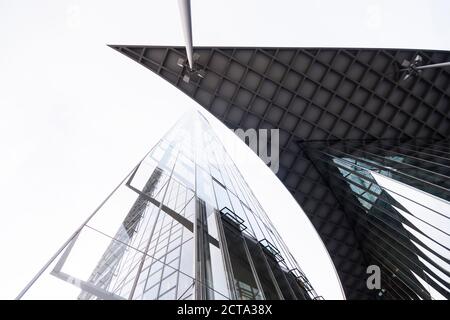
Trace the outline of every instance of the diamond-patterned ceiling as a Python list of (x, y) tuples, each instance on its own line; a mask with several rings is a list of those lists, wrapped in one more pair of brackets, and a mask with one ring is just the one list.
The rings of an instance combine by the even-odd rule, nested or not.
[(450, 136), (450, 74), (448, 69), (426, 69), (418, 76), (405, 81), (398, 78), (398, 66), (404, 59), (411, 60), (418, 54), (422, 55), (425, 64), (450, 61), (450, 52), (442, 51), (362, 49), (288, 48), (244, 48), (198, 47), (193, 50), (198, 55), (197, 68), (204, 70), (204, 78), (192, 76), (189, 82), (183, 81), (183, 68), (178, 65), (180, 59), (186, 59), (184, 47), (140, 46), (113, 45), (112, 47), (148, 68), (180, 89), (231, 128), (280, 128), (280, 169), (277, 175), (303, 208), (322, 238), (336, 267), (348, 299), (372, 298), (373, 294), (366, 289), (367, 252), (362, 251), (351, 219), (345, 212), (328, 186), (312, 163), (302, 151), (298, 142), (349, 139), (405, 139), (414, 137), (441, 138)]

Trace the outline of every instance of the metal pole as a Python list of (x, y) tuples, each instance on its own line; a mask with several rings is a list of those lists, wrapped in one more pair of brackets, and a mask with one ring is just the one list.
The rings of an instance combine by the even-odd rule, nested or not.
[(185, 40), (186, 51), (189, 65), (191, 71), (193, 68), (193, 49), (192, 32), (191, 13), (191, 9), (190, 0), (178, 0), (181, 17), (182, 26)]
[[(428, 69), (435, 68), (444, 67), (448, 67), (450, 66), (450, 62), (445, 62), (441, 63), (438, 63), (434, 64), (426, 65), (415, 67), (416, 70)], [(407, 68), (403, 68), (405, 69), (401, 69), (400, 71), (406, 71), (410, 70)]]
[(450, 62), (442, 62), (444, 63), (440, 63), (427, 65), (417, 67), (417, 69), (427, 69), (431, 68), (446, 67), (450, 66)]

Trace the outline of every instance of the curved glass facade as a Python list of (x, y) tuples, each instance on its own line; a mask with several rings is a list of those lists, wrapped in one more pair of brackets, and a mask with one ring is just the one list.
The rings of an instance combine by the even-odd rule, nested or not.
[(367, 265), (378, 265), (381, 270), (381, 288), (377, 289), (379, 298), (396, 299), (448, 299), (450, 294), (450, 162), (448, 158), (450, 144), (448, 139), (433, 140), (421, 139), (413, 139), (408, 141), (389, 140), (377, 141), (352, 141), (329, 143), (302, 143), (303, 150), (313, 162), (338, 199), (340, 204), (351, 218), (366, 258)]
[(119, 187), (67, 244), (65, 248), (25, 294), (23, 298), (127, 299), (227, 299), (259, 300), (266, 299), (315, 299), (319, 298), (250, 189), (206, 120), (200, 113), (195, 112), (182, 118), (134, 169)]

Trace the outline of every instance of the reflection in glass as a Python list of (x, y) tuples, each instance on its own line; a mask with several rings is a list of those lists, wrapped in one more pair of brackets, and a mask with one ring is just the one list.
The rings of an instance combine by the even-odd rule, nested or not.
[(450, 142), (448, 138), (438, 140), (416, 139), (405, 141), (392, 140), (378, 141), (351, 141), (327, 143), (302, 143), (305, 151), (312, 160), (354, 225), (355, 230), (369, 264), (379, 265), (382, 271), (383, 287), (378, 293), (378, 298), (395, 299), (448, 299), (450, 295), (450, 201)]
[[(123, 182), (66, 244), (62, 250), (26, 292), (25, 298), (47, 297), (50, 290), (57, 296), (60, 291), (64, 298), (87, 299), (254, 299), (310, 299), (316, 297), (314, 290), (302, 291), (295, 286), (301, 279), (290, 275), (290, 270), (299, 268), (241, 175), (207, 122), (200, 113), (194, 113), (183, 118), (149, 153), (132, 171)], [(278, 257), (275, 261), (262, 244), (262, 239), (268, 239), (277, 252)], [(233, 221), (241, 221), (237, 227)], [(308, 283), (306, 276), (301, 281)]]

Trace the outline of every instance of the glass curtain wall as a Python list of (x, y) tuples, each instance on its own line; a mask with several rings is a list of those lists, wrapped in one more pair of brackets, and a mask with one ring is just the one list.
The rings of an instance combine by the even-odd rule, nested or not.
[(381, 288), (378, 294), (379, 298), (394, 299), (449, 299), (450, 293), (450, 139), (436, 140), (415, 139), (408, 141), (345, 141), (330, 143), (300, 143), (304, 151), (317, 168), (354, 224), (354, 228), (362, 246), (368, 265), (378, 265), (381, 269)]
[(98, 210), (74, 236), (64, 249), (26, 293), (24, 298), (130, 299), (314, 299), (318, 297), (280, 237), (207, 121), (199, 112), (192, 112), (183, 117), (132, 171), (114, 193), (102, 204)]

